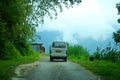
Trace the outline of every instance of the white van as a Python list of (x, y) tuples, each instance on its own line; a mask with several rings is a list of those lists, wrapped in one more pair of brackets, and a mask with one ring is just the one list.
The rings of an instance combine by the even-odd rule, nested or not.
[(67, 59), (67, 44), (64, 42), (53, 42), (50, 48), (50, 61), (52, 61), (54, 59), (64, 59), (66, 63)]

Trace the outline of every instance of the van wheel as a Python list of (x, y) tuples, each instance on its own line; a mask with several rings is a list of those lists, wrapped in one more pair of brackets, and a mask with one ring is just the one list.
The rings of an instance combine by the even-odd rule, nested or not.
[(50, 57), (50, 61), (54, 60), (52, 59), (54, 58)]
[(67, 58), (63, 59), (66, 61), (64, 62), (67, 62)]

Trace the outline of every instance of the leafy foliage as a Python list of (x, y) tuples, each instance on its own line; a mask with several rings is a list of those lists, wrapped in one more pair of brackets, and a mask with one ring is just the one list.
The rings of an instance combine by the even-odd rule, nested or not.
[(101, 60), (105, 60), (114, 61), (112, 62), (120, 61), (120, 51), (119, 51), (115, 48), (114, 48), (109, 45), (104, 49), (101, 49), (97, 47), (96, 52), (94, 54), (95, 59)]
[(117, 43), (120, 43), (120, 28), (118, 31), (114, 32), (113, 33), (113, 38), (116, 43), (117, 46)]
[[(120, 43), (120, 28), (118, 31), (114, 32), (113, 33), (113, 38), (116, 43), (117, 46), (117, 43)], [(118, 9), (118, 14), (120, 14), (120, 2), (116, 4), (116, 8)], [(118, 20), (118, 23), (120, 23), (120, 17)]]
[(84, 59), (82, 58), (86, 59), (89, 59), (89, 52), (81, 46), (80, 45), (76, 45), (72, 46), (68, 44), (68, 56), (73, 57), (77, 57), (75, 58), (82, 59), (80, 58)]
[(39, 23), (44, 22), (44, 18), (47, 14), (51, 19), (53, 16), (57, 16), (58, 11), (58, 7), (62, 12), (62, 6), (64, 5), (68, 8), (72, 6), (77, 3), (79, 4), (82, 1), (80, 0), (0, 0), (0, 35), (1, 33), (0, 42), (0, 59), (11, 59), (13, 56), (14, 58), (19, 56), (31, 55), (31, 53), (30, 44), (28, 42), (32, 37), (35, 31), (35, 26), (39, 25), (37, 24)]
[(35, 25), (38, 26), (38, 22), (41, 23), (41, 22), (44, 23), (44, 18), (46, 15), (50, 17), (52, 20), (52, 18), (56, 18), (58, 13), (59, 12), (63, 11), (63, 5), (68, 8), (73, 6), (74, 4), (78, 4), (82, 1), (80, 0), (30, 0), (29, 4), (30, 2), (32, 5), (33, 12), (32, 13), (30, 16), (31, 17), (26, 18), (30, 21), (28, 22), (33, 24), (31, 25)]
[[(27, 23), (26, 16), (29, 16), (29, 14), (26, 14), (26, 10), (27, 6), (25, 0), (6, 0), (8, 1), (1, 0), (0, 3), (0, 30), (1, 28), (0, 32), (2, 36), (0, 38), (0, 59), (8, 59), (15, 58), (19, 56), (19, 57), (21, 56), (23, 52), (20, 50), (18, 49), (23, 49), (27, 47), (25, 46), (28, 38), (33, 35), (34, 31), (33, 27)], [(28, 9), (31, 10), (31, 8)], [(26, 54), (28, 54), (27, 52)]]
[[(118, 11), (118, 14), (120, 14), (120, 2), (116, 4), (116, 7)], [(118, 20), (119, 24), (120, 22), (120, 17)]]
[[(115, 32), (113, 32), (113, 39), (114, 39), (114, 41), (116, 43), (116, 46), (120, 46), (117, 44), (120, 43), (120, 29)], [(111, 48), (109, 50), (107, 50), (108, 47), (107, 46), (106, 51), (110, 52), (109, 54), (110, 54), (109, 56), (111, 55), (112, 56), (115, 58), (115, 56), (117, 56), (118, 55), (118, 59), (120, 57), (120, 55), (117, 54), (120, 54), (120, 51), (118, 51), (116, 49), (112, 49)], [(120, 2), (116, 4), (116, 8), (118, 9), (118, 14), (120, 14)], [(118, 23), (120, 23), (120, 19), (118, 19)], [(108, 53), (107, 53), (108, 56)], [(97, 52), (96, 52), (97, 53)], [(111, 53), (111, 54), (110, 53)]]
[(11, 77), (15, 76), (14, 70), (15, 72), (16, 66), (17, 66), (21, 64), (24, 64), (33, 62), (37, 60), (40, 60), (40, 54), (36, 53), (37, 54), (33, 54), (28, 56), (18, 57), (20, 58), (15, 58), (11, 60), (0, 60), (0, 80), (11, 80)]

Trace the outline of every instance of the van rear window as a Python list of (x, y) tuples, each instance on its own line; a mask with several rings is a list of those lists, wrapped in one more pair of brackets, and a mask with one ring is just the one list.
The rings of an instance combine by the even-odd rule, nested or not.
[(65, 48), (66, 46), (67, 45), (63, 42), (54, 42), (53, 45), (53, 47), (58, 48)]

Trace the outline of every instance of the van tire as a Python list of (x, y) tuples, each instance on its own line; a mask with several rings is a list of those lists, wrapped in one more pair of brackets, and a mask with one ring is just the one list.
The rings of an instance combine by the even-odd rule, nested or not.
[(66, 63), (67, 61), (67, 57), (63, 60), (65, 60)]
[(54, 58), (50, 57), (50, 61), (54, 60), (52, 59)]

